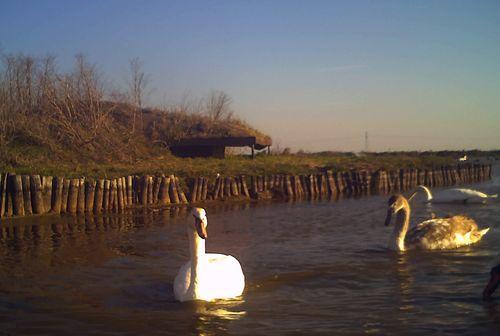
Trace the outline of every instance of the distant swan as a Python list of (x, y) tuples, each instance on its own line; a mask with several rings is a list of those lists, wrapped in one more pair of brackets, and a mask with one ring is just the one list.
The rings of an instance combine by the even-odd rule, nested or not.
[(389, 241), (389, 248), (398, 251), (404, 251), (411, 248), (416, 248), (432, 250), (433, 249), (451, 249), (466, 245), (472, 244), (480, 240), (489, 229), (479, 230), (477, 225), (474, 220), (461, 215), (445, 218), (435, 218), (424, 221), (409, 230), (410, 218), (410, 207), (407, 199), (401, 195), (395, 195), (390, 197), (388, 204), (388, 209), (385, 223), (386, 227), (390, 224), (392, 215), (397, 214), (396, 224)]
[(453, 188), (440, 191), (434, 195), (433, 195), (428, 187), (422, 185), (417, 186), (424, 191), (427, 198), (427, 202), (440, 203), (484, 203), (490, 198), (496, 198), (498, 195), (489, 195), (479, 191), (470, 189), (460, 188)]
[(499, 285), (500, 283), (500, 264), (495, 267), (492, 268), (490, 272), (490, 279), (483, 291), (483, 299), (485, 300), (489, 300)]
[(245, 284), (244, 276), (239, 262), (233, 257), (228, 255), (205, 253), (205, 245), (207, 221), (206, 213), (203, 208), (195, 208), (192, 213), (194, 217), (194, 223), (190, 222), (187, 226), (187, 232), (189, 241), (190, 255), (190, 260), (181, 267), (174, 281), (174, 294), (176, 299), (181, 302), (193, 300), (199, 300), (210, 301), (216, 299), (227, 299), (236, 297), (242, 294)]

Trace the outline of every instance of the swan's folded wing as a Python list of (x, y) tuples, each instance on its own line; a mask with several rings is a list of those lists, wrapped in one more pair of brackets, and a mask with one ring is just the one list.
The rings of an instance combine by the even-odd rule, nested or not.
[(474, 234), (478, 230), (477, 225), (474, 220), (464, 216), (454, 216), (447, 218), (438, 218), (425, 221), (420, 223), (409, 231), (406, 238), (407, 244), (428, 249), (444, 249), (455, 248), (473, 243), (477, 241)]
[(230, 298), (238, 296), (242, 294), (245, 284), (244, 275), (240, 263), (232, 256), (220, 254), (206, 254), (207, 267), (206, 272), (204, 275), (204, 279), (207, 291), (215, 298)]

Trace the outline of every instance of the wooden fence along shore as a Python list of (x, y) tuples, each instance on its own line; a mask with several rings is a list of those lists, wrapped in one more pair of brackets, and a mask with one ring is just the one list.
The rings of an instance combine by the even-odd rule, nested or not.
[(490, 165), (475, 164), (425, 170), (415, 169), (402, 169), (395, 171), (378, 170), (374, 172), (358, 170), (339, 172), (327, 171), (321, 174), (301, 175), (244, 176), (205, 178), (207, 177), (187, 178), (182, 185), (176, 176), (130, 176), (113, 179), (93, 179), (79, 178), (67, 179), (60, 177), (33, 175), (19, 175), (8, 173), (0, 173), (0, 218), (50, 213), (57, 214), (78, 214), (107, 212), (118, 213), (135, 206), (160, 206), (172, 204), (188, 204), (215, 200), (274, 199), (302, 200), (333, 199), (343, 196), (356, 196), (380, 193), (384, 194), (412, 189), (421, 184), (431, 187), (437, 187), (479, 182), (491, 179), (492, 170)]

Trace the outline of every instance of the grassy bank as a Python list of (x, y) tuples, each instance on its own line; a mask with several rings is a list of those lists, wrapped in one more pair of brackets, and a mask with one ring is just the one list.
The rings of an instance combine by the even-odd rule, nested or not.
[(122, 161), (118, 159), (110, 162), (100, 163), (93, 161), (84, 162), (80, 160), (76, 162), (66, 161), (43, 160), (39, 159), (30, 163), (11, 165), (0, 162), (0, 170), (19, 173), (35, 173), (47, 175), (73, 177), (81, 176), (94, 177), (115, 177), (136, 174), (151, 174), (172, 173), (181, 177), (190, 176), (212, 176), (217, 174), (230, 175), (237, 175), (241, 174), (250, 175), (281, 174), (302, 174), (318, 172), (330, 169), (335, 171), (353, 169), (393, 169), (405, 167), (424, 168), (452, 164), (457, 162), (456, 158), (452, 156), (397, 154), (377, 154), (357, 156), (353, 154), (306, 154), (284, 155), (259, 155), (254, 159), (244, 156), (230, 156), (225, 159), (205, 158), (188, 159), (175, 157), (166, 152), (161, 154), (158, 149), (154, 155), (148, 159), (138, 159), (133, 162)]

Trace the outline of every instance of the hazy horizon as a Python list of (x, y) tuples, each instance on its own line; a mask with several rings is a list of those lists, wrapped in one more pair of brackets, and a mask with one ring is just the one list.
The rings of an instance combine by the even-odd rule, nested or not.
[(226, 92), (233, 100), (232, 108), (238, 116), (272, 137), (276, 145), (309, 151), (357, 151), (365, 149), (365, 132), (368, 132), (368, 149), (374, 151), (399, 150), (429, 150), (500, 149), (500, 1), (459, 2), (455, 1), (424, 1), (416, 3), (387, 1), (150, 1), (95, 1), (82, 3), (78, 1), (3, 1), (0, 6), (0, 50), (8, 54), (22, 53), (42, 57), (48, 54), (56, 55), (60, 68), (70, 68), (75, 54), (82, 53), (103, 72), (110, 84), (124, 88), (130, 59), (139, 57), (150, 77), (147, 105), (157, 106), (202, 98), (214, 89)]

